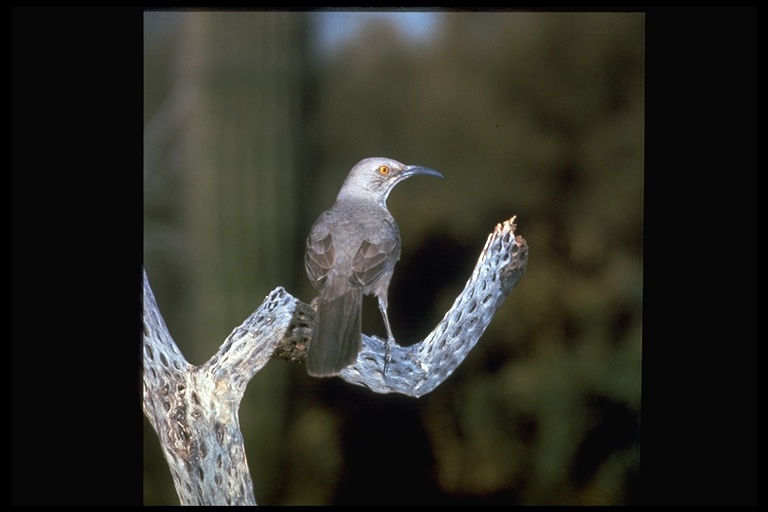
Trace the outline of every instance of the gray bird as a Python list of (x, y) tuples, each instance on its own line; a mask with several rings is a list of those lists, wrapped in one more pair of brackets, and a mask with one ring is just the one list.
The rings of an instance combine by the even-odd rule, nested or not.
[(426, 167), (407, 165), (388, 158), (368, 158), (359, 162), (351, 169), (332, 207), (321, 214), (315, 222), (308, 237), (305, 264), (307, 274), (319, 293), (306, 364), (308, 373), (313, 376), (334, 376), (355, 361), (362, 347), (361, 324), (363, 295), (375, 295), (386, 327), (387, 337), (384, 374), (389, 361), (390, 345), (394, 340), (387, 316), (387, 292), (395, 264), (401, 255), (401, 242), (398, 226), (386, 206), (386, 199), (396, 184), (412, 176), (420, 174), (444, 177), (437, 171)]

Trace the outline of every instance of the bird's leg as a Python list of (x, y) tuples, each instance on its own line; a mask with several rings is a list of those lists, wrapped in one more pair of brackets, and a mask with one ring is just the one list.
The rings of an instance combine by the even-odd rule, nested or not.
[(395, 342), (388, 319), (387, 310), (387, 300), (386, 296), (379, 296), (378, 299), (379, 308), (381, 312), (387, 333), (387, 339), (385, 343), (385, 356), (383, 373), (386, 375), (388, 366), (391, 360), (391, 344)]

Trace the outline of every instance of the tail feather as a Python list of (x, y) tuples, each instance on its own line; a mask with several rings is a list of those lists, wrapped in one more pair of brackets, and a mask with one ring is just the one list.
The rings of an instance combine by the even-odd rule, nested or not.
[(306, 364), (308, 374), (319, 377), (337, 375), (345, 368), (355, 362), (362, 347), (361, 335), (362, 291), (358, 289), (350, 289), (337, 297), (330, 299), (319, 297)]

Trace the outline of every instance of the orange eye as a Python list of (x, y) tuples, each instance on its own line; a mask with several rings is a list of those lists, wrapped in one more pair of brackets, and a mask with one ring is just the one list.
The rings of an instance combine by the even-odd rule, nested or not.
[(381, 165), (378, 169), (379, 173), (383, 175), (387, 175), (388, 174), (390, 170), (388, 166), (384, 165)]

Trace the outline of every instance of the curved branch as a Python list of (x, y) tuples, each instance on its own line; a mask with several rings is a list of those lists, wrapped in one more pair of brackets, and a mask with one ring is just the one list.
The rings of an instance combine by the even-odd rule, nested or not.
[(418, 397), (432, 391), (451, 375), (475, 345), (487, 327), (496, 311), (514, 287), (526, 269), (528, 253), (527, 242), (521, 237), (514, 235), (514, 217), (497, 227), (489, 236), (472, 275), (451, 308), (437, 326), (423, 341), (407, 347), (393, 346), (387, 374), (383, 375), (384, 355), (384, 342), (376, 337), (363, 336), (363, 349), (356, 363), (341, 372), (340, 377), (348, 382), (365, 386), (378, 393), (398, 393)]
[[(304, 361), (315, 311), (279, 287), (268, 295), (262, 305), (228, 336), (215, 355), (203, 365), (195, 366), (187, 362), (172, 339), (158, 309), (145, 272), (143, 300), (144, 382), (143, 410), (158, 435), (182, 505), (255, 505), (252, 483), (247, 465), (237, 412), (248, 381), (272, 358)], [(419, 397), (435, 389), (458, 367), (486, 329), (496, 311), (524, 273), (529, 255), (526, 240), (514, 234), (514, 217), (496, 227), (489, 237), (474, 270), (463, 291), (443, 319), (424, 341), (408, 347), (393, 346), (387, 374), (383, 375), (385, 343), (376, 337), (363, 336), (363, 348), (355, 364), (342, 371), (341, 378), (353, 384), (365, 386), (377, 393), (398, 393)]]

